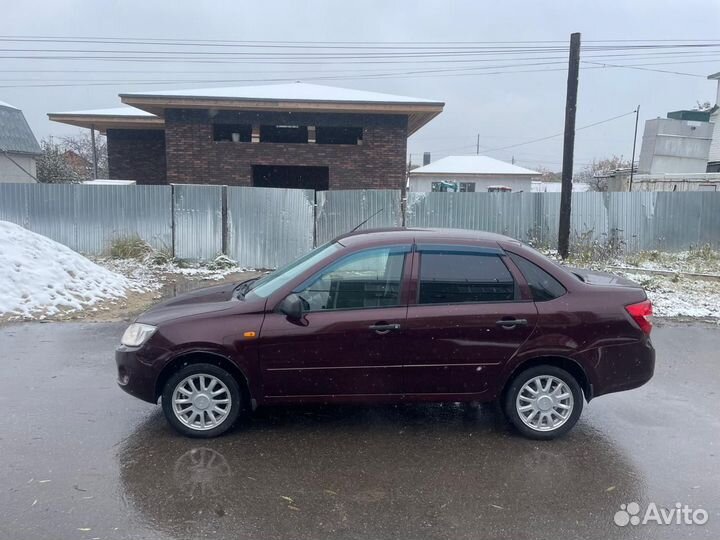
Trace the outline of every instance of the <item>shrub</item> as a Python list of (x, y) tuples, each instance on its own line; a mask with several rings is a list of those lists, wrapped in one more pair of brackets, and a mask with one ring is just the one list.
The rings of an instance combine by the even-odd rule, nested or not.
[(112, 258), (123, 259), (141, 259), (152, 252), (152, 248), (143, 240), (139, 236), (135, 235), (129, 237), (119, 238), (113, 241), (110, 250), (110, 255)]

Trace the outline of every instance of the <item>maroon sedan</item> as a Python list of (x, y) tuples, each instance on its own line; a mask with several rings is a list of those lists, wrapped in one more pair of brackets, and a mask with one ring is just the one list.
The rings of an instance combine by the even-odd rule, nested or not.
[(568, 432), (580, 417), (584, 402), (604, 394), (636, 388), (653, 376), (655, 355), (650, 339), (652, 307), (639, 285), (610, 275), (564, 269), (520, 242), (504, 236), (474, 231), (419, 229), (394, 229), (352, 233), (338, 238), (290, 264), (259, 279), (196, 291), (158, 305), (140, 316), (127, 330), (116, 353), (119, 384), (126, 392), (154, 404), (160, 399), (169, 423), (186, 436), (213, 437), (229, 429), (241, 413), (262, 405), (299, 403), (462, 402), (499, 400), (507, 417), (522, 434), (537, 439), (551, 439)]

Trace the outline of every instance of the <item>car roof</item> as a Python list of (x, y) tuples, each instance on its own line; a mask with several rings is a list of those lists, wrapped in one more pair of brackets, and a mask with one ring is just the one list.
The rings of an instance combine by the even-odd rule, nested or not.
[(347, 233), (336, 238), (341, 244), (349, 246), (376, 245), (399, 243), (459, 243), (490, 247), (497, 247), (499, 242), (507, 242), (519, 244), (517, 240), (507, 236), (484, 231), (462, 229), (440, 228), (399, 227), (399, 228), (366, 229)]

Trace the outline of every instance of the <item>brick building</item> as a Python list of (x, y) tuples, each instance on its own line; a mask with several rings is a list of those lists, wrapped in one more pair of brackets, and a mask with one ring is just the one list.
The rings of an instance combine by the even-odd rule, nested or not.
[(120, 94), (122, 102), (131, 107), (49, 114), (51, 120), (101, 131), (107, 135), (110, 178), (135, 180), (140, 184), (182, 183), (318, 189), (405, 188), (407, 137), (442, 111), (444, 103), (429, 100), (301, 83), (264, 86)]

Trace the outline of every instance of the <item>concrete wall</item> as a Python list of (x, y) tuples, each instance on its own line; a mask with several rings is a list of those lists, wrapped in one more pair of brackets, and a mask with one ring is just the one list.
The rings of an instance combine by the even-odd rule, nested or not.
[(657, 174), (664, 173), (701, 173), (706, 171), (709, 151), (712, 138), (712, 132), (714, 125), (706, 122), (692, 122), (670, 119), (658, 118), (646, 121), (640, 153), (638, 168), (639, 173)]
[[(0, 183), (35, 183), (34, 177), (36, 177), (36, 157), (9, 153), (9, 157), (4, 154), (0, 154)], [(24, 171), (27, 171), (31, 174), (29, 175)]]
[(409, 191), (414, 192), (432, 192), (432, 182), (448, 181), (449, 182), (475, 182), (475, 192), (487, 192), (488, 187), (501, 185), (512, 188), (513, 192), (523, 191), (529, 193), (532, 189), (532, 177), (520, 175), (515, 176), (491, 175), (462, 175), (440, 174), (420, 174), (414, 175), (410, 171)]

